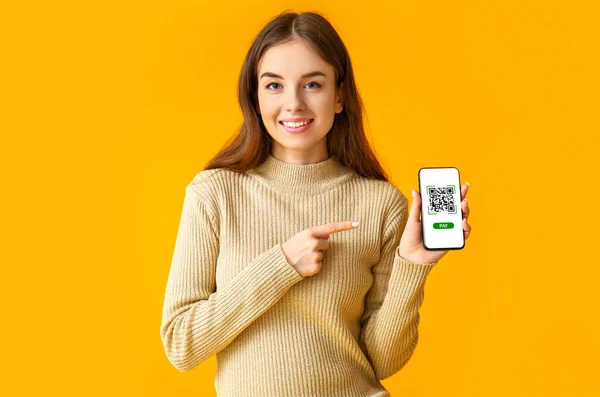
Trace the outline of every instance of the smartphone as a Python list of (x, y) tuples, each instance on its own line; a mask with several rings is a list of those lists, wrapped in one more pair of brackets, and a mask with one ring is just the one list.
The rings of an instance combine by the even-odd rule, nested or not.
[(421, 217), (423, 241), (425, 250), (458, 250), (464, 248), (465, 242), (465, 233), (462, 227), (462, 220), (463, 216), (461, 204), (462, 200), (460, 177), (458, 169), (454, 167), (426, 167), (420, 169), (418, 174), (419, 184), (419, 190), (421, 197)]

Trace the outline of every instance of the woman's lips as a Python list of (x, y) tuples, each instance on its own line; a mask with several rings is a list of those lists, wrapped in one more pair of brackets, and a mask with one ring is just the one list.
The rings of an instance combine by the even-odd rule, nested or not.
[(282, 121), (279, 122), (282, 127), (287, 131), (291, 133), (300, 133), (305, 131), (309, 128), (310, 128), (314, 120), (315, 119), (310, 119), (310, 120), (307, 124), (300, 127), (295, 128), (291, 128), (284, 125)]

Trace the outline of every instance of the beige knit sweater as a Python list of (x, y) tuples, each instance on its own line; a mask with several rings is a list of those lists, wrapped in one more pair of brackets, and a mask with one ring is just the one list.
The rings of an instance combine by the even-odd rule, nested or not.
[[(398, 247), (408, 216), (408, 200), (398, 188), (388, 182), (364, 178), (341, 164), (336, 156), (315, 164), (303, 165), (289, 164), (270, 156), (264, 163), (242, 175), (222, 168), (198, 172), (186, 188), (181, 217), (165, 293), (160, 334), (169, 361), (180, 371), (189, 371), (216, 353), (218, 368), (214, 384), (219, 397), (265, 397), (390, 396), (380, 381), (393, 375), (407, 363), (418, 342), (419, 309), (423, 302), (425, 281), (435, 263), (420, 264), (408, 262), (399, 256)], [(359, 228), (332, 234), (324, 254), (321, 272), (304, 278), (287, 262), (281, 244), (297, 233), (309, 227), (345, 220), (360, 220)]]

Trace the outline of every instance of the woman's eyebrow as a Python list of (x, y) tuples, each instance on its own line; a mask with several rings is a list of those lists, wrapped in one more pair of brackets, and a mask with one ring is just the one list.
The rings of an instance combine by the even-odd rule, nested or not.
[[(327, 77), (323, 72), (319, 71), (315, 71), (303, 75), (302, 78), (306, 78), (316, 76), (320, 76)], [(261, 80), (264, 77), (270, 77), (274, 78), (283, 79), (283, 77), (274, 73), (270, 72), (264, 72), (260, 77)]]

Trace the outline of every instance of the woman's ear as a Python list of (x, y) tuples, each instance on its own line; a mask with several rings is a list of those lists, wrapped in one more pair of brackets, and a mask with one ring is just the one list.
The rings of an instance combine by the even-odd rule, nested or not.
[(335, 103), (336, 108), (335, 112), (340, 114), (343, 109), (343, 81), (340, 85), (339, 89), (337, 90), (336, 97), (336, 105)]

